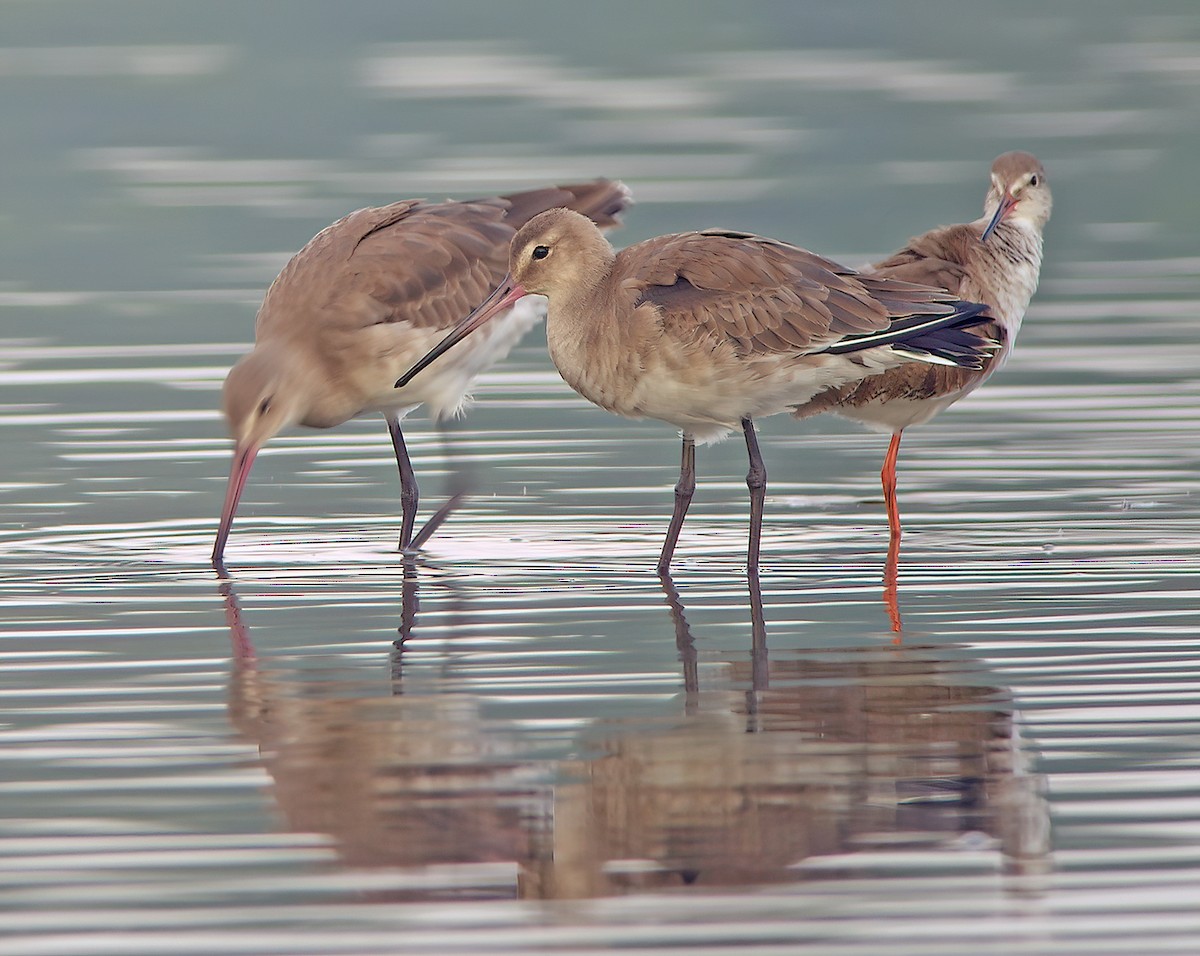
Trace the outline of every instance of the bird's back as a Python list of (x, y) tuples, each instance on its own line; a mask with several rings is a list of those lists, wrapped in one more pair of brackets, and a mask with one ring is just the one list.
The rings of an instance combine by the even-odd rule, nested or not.
[(529, 218), (547, 209), (563, 206), (582, 212), (604, 229), (619, 224), (619, 215), (631, 202), (628, 190), (620, 182), (598, 180), (589, 183), (551, 187), (484, 199), (435, 203), (415, 199), (357, 210), (322, 230), (289, 261), (268, 290), (258, 317), (256, 334), (281, 334), (286, 326), (307, 335), (321, 328), (396, 323), (447, 329), (478, 305), (506, 274), (510, 239)]
[(517, 229), (538, 212), (560, 205), (576, 206), (604, 227), (617, 225), (619, 213), (630, 204), (629, 191), (619, 182), (599, 180), (590, 183), (552, 187), (474, 201), (434, 203), (410, 200), (355, 211), (321, 231), (290, 260), (269, 288), (257, 318), (256, 339), (284, 341), (313, 368), (315, 384), (330, 394), (307, 421), (318, 425), (345, 419), (367, 408), (409, 406), (429, 401), (436, 416), (456, 410), (473, 377), (503, 356), (540, 316), (531, 308), (516, 310), (461, 351), (457, 363), (447, 363), (402, 395), (392, 387), (397, 375), (488, 296), (507, 272), (509, 245)]
[(789, 243), (736, 231), (710, 230), (656, 237), (619, 252), (604, 280), (587, 292), (578, 292), (578, 282), (564, 283), (550, 295), (551, 316), (548, 337), (552, 358), (569, 384), (592, 402), (624, 416), (653, 417), (676, 424), (699, 439), (737, 426), (739, 419), (783, 412), (826, 387), (862, 377), (861, 364), (887, 358), (878, 354), (836, 358), (823, 350), (853, 336), (886, 331), (899, 316), (952, 316), (960, 305), (951, 294), (877, 276), (864, 276)]
[(834, 341), (843, 336), (881, 330), (890, 323), (886, 304), (852, 271), (788, 242), (722, 229), (655, 237), (619, 253), (614, 271), (617, 283), (637, 292), (636, 306), (652, 305), (666, 334), (682, 339), (703, 338), (732, 345), (741, 355), (804, 352)]

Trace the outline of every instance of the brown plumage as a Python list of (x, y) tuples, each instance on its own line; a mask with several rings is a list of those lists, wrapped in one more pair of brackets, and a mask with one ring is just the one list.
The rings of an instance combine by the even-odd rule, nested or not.
[(565, 381), (591, 402), (626, 417), (652, 417), (675, 425), (683, 431), (683, 458), (674, 514), (658, 567), (666, 571), (694, 486), (694, 441), (712, 441), (740, 426), (748, 443), (752, 510), (749, 565), (756, 570), (765, 476), (753, 428), (753, 418), (790, 410), (824, 390), (847, 384), (920, 354), (932, 361), (979, 363), (983, 342), (961, 328), (976, 321), (983, 308), (940, 290), (873, 275), (862, 275), (791, 244), (740, 232), (714, 230), (656, 237), (616, 253), (592, 222), (569, 210), (554, 210), (535, 217), (513, 238), (509, 280), (396, 384), (405, 386), (437, 357), (527, 293), (545, 294), (549, 300), (547, 332), (550, 354)]
[(614, 226), (630, 201), (627, 189), (618, 182), (600, 180), (590, 183), (553, 187), (473, 201), (433, 203), (415, 199), (356, 211), (321, 231), (288, 262), (268, 290), (256, 319), (256, 347), (229, 372), (222, 393), (223, 410), (237, 447), (212, 558), (219, 566), (234, 514), (255, 456), (264, 442), (291, 424), (330, 428), (368, 410), (380, 411), (387, 420), (401, 476), (403, 518), (400, 547), (410, 546), (419, 492), (400, 431), (400, 419), (415, 406), (427, 403), (435, 419), (457, 412), (474, 377), (503, 356), (538, 317), (535, 310), (511, 310), (493, 331), (445, 365), (398, 391), (393, 386), (396, 376), (443, 337), (462, 315), (477, 306), (504, 275), (511, 238), (530, 218), (547, 209), (569, 205), (602, 227)]
[(1052, 198), (1043, 165), (1030, 153), (1016, 151), (1003, 154), (993, 162), (983, 217), (969, 223), (939, 227), (910, 240), (904, 248), (874, 266), (869, 274), (940, 287), (960, 297), (986, 304), (994, 321), (979, 328), (1001, 345), (978, 369), (937, 367), (916, 363), (903, 364), (858, 382), (826, 390), (797, 408), (794, 414), (800, 418), (827, 411), (893, 432), (881, 475), (889, 519), (890, 537), (888, 579), (894, 585), (901, 531), (896, 494), (895, 467), (903, 428), (926, 421), (979, 386), (1006, 361), (1039, 278), (1042, 253), (1042, 232), (1051, 214)]

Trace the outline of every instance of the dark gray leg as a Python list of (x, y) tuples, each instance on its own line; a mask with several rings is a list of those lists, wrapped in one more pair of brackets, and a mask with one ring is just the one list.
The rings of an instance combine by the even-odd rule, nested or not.
[(759, 449), (752, 420), (746, 417), (742, 422), (749, 458), (750, 466), (746, 479), (750, 494), (751, 507), (750, 514), (750, 527), (748, 551), (748, 573), (753, 577), (757, 577), (759, 565), (760, 540), (764, 506), (767, 474)]
[(409, 547), (419, 502), (419, 490), (406, 447), (398, 419), (389, 415), (386, 419), (393, 444), (401, 482), (402, 527), (399, 542), (399, 547), (402, 552)]
[(668, 574), (675, 547), (689, 506), (695, 490), (695, 448), (693, 439), (685, 434), (682, 441), (682, 450), (680, 476), (675, 487), (675, 501), (673, 513), (658, 564), (658, 573)]
[(762, 594), (758, 573), (754, 572), (748, 575), (751, 616), (752, 644), (751, 656), (752, 664), (752, 687), (755, 694), (769, 688), (769, 668), (766, 627)]

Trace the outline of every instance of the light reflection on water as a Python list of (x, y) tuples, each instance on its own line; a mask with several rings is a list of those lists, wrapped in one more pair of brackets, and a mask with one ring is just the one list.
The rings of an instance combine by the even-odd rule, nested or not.
[[(933, 9), (917, 32), (896, 7), (852, 2), (828, 18), (688, 7), (690, 29), (672, 4), (631, 6), (543, 44), (510, 11), (459, 25), (448, 7), (411, 11), (401, 36), (371, 4), (339, 5), (336, 30), (308, 5), (291, 5), (287, 28), (253, 4), (217, 27), (200, 6), (173, 11), (144, 45), (130, 5), (103, 0), (94, 46), (23, 10), (0, 52), (11, 144), (1, 247), (0, 736), (0, 953), (755, 952), (1196, 953), (1200, 939), (1197, 789), (1200, 401), (1194, 354), (1200, 284), (1190, 208), (1200, 41), (1187, 0), (1151, 12), (1069, 3), (1050, 10)], [(473, 471), (477, 493), (411, 566), (393, 551), (399, 523), (394, 464), (380, 420), (281, 436), (263, 452), (229, 545), (230, 580), (206, 567), (229, 453), (216, 407), (220, 378), (248, 342), (254, 308), (277, 268), (318, 228), (357, 205), (603, 175), (628, 179), (639, 202), (616, 241), (719, 223), (784, 236), (851, 263), (869, 261), (920, 228), (976, 214), (987, 160), (1014, 145), (1039, 152), (1056, 181), (1044, 279), (1009, 367), (968, 401), (906, 438), (898, 644), (880, 586), (887, 534), (877, 477), (884, 440), (832, 421), (761, 423), (770, 478), (760, 599), (745, 584), (745, 457), (736, 442), (705, 449), (672, 591), (654, 575), (679, 448), (666, 427), (617, 421), (571, 395), (548, 364), (537, 333), (479, 385), (477, 405), (444, 443), (417, 415), (407, 436), (427, 505), (439, 503), (456, 461)]]

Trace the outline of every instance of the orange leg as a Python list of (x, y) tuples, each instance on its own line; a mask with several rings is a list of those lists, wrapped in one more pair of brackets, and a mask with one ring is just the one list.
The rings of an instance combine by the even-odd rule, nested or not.
[[(883, 597), (887, 609), (892, 631), (898, 634), (902, 633), (902, 624), (898, 600), (898, 574), (899, 538), (893, 538), (889, 545), (887, 561), (885, 568)], [(896, 637), (895, 643), (900, 643), (900, 638)]]
[(901, 530), (897, 498), (897, 488), (896, 467), (902, 430), (894, 432), (885, 458), (881, 476), (889, 524), (889, 545), (884, 577), (884, 599), (887, 606), (892, 629), (895, 633), (901, 633), (902, 627), (898, 603), (898, 567), (900, 547)]
[(897, 486), (896, 469), (902, 430), (894, 432), (885, 457), (881, 476), (884, 496), (887, 509), (891, 544), (898, 549), (901, 532), (900, 520), (897, 499)]

